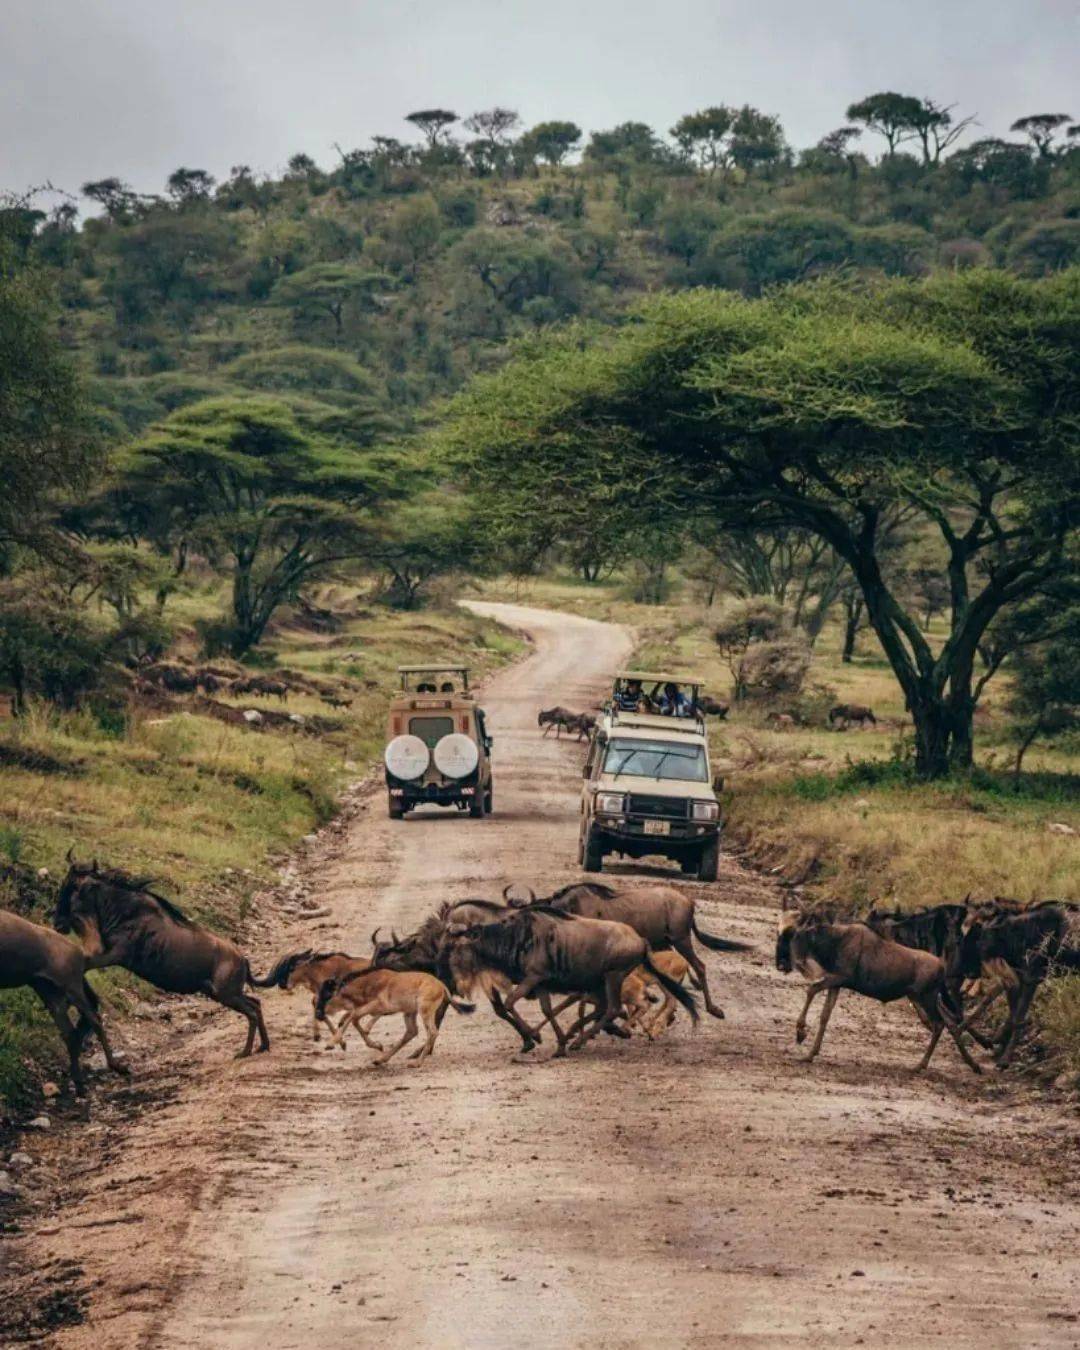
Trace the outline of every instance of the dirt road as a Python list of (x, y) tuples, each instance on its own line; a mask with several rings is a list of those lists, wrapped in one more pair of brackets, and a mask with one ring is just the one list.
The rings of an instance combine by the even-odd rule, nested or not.
[[(487, 1012), (447, 1019), (434, 1058), (420, 1070), (365, 1071), (368, 1051), (318, 1052), (308, 1040), (308, 1000), (266, 995), (275, 1052), (240, 1064), (227, 1059), (241, 1031), (228, 1015), (208, 1012), (198, 1031), (178, 1033), (162, 1067), (143, 1072), (144, 1116), (118, 1130), (73, 1185), (64, 1225), (35, 1239), (42, 1272), (79, 1261), (89, 1298), (89, 1322), (57, 1334), (55, 1345), (270, 1350), (310, 1346), (469, 1347), (869, 1345), (1030, 1346), (1080, 1344), (1076, 1122), (1023, 1103), (1015, 1086), (969, 1078), (949, 1046), (922, 1080), (909, 1074), (925, 1039), (910, 1013), (842, 1000), (821, 1062), (805, 1067), (790, 1038), (801, 991), (772, 968), (775, 892), (729, 859), (717, 886), (692, 885), (708, 929), (756, 942), (757, 955), (709, 958), (728, 1020), (705, 1020), (695, 1035), (684, 1020), (660, 1043), (601, 1041), (570, 1061), (514, 1057), (515, 1038)], [(539, 737), (534, 718), (540, 704), (585, 705), (630, 648), (624, 630), (569, 616), (491, 605), (488, 610), (533, 634), (535, 654), (494, 679), (485, 701), (496, 740), (496, 816), (481, 822), (426, 811), (392, 824), (378, 793), (338, 839), (310, 859), (333, 918), (315, 935), (318, 946), (363, 949), (377, 923), (407, 929), (442, 898), (495, 894), (511, 879), (551, 886), (573, 878), (580, 747)], [(297, 946), (307, 935), (297, 928), (275, 944)]]

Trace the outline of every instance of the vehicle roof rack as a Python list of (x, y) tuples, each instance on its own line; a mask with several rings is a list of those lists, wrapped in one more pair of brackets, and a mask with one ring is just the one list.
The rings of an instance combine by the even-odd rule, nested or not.
[(635, 680), (645, 683), (673, 683), (680, 685), (702, 686), (706, 681), (699, 677), (685, 674), (641, 671), (633, 670), (616, 671), (613, 678), (620, 680)]

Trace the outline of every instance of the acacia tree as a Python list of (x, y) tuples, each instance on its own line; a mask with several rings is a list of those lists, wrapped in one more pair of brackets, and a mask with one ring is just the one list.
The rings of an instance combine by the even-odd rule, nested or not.
[(325, 315), (333, 319), (336, 338), (343, 333), (345, 308), (351, 302), (363, 308), (370, 307), (372, 293), (377, 289), (389, 287), (392, 283), (388, 276), (352, 264), (326, 262), (316, 263), (284, 276), (275, 284), (272, 297), (274, 303), (295, 309), (302, 318)]
[(215, 399), (184, 408), (167, 419), (155, 433), (121, 457), (110, 493), (137, 532), (161, 547), (181, 539), (231, 575), (232, 591), (229, 646), (239, 657), (260, 640), (276, 610), (314, 576), (338, 564), (368, 556), (381, 531), (375, 508), (404, 491), (405, 477), (385, 456), (354, 451), (304, 432), (284, 404), (270, 399)]
[(869, 96), (847, 107), (846, 116), (851, 121), (861, 123), (884, 138), (887, 146), (887, 157), (892, 158), (900, 144), (915, 138), (918, 134), (917, 125), (924, 112), (922, 102), (915, 97), (889, 92), (881, 92)]
[(921, 145), (924, 165), (935, 166), (940, 163), (942, 155), (975, 121), (975, 116), (970, 116), (954, 121), (952, 114), (953, 105), (943, 106), (928, 97), (919, 101), (919, 109), (910, 119), (912, 128)]
[[(478, 485), (516, 511), (549, 512), (547, 480), (556, 469), (583, 495), (598, 478), (618, 479), (628, 500), (654, 514), (661, 500), (678, 519), (703, 516), (743, 528), (763, 523), (806, 529), (824, 539), (850, 568), (862, 592), (868, 618), (903, 690), (914, 723), (917, 771), (932, 778), (971, 764), (977, 645), (995, 618), (1073, 566), (1068, 544), (1080, 515), (1080, 269), (1033, 283), (990, 272), (863, 286), (825, 281), (749, 301), (724, 293), (695, 293), (652, 300), (610, 341), (587, 343), (573, 331), (480, 380), (458, 400), (448, 439)], [(883, 566), (882, 544), (898, 511), (940, 536), (950, 590), (948, 634), (934, 647)]]
[(1027, 136), (1040, 158), (1045, 159), (1051, 158), (1054, 152), (1054, 140), (1061, 128), (1066, 126), (1073, 120), (1069, 114), (1057, 113), (1053, 114), (1045, 113), (1026, 116), (1019, 119), (1010, 125), (1010, 130), (1018, 132)]
[(537, 156), (553, 167), (558, 167), (563, 161), (579, 144), (582, 136), (581, 128), (572, 122), (555, 120), (540, 123), (527, 132), (524, 141), (529, 152)]
[(725, 171), (731, 166), (729, 138), (737, 114), (735, 109), (723, 104), (682, 116), (671, 130), (671, 135), (687, 158), (695, 161), (711, 179), (719, 169)]
[(459, 120), (455, 112), (445, 109), (436, 109), (417, 110), (407, 114), (405, 120), (418, 128), (426, 138), (429, 151), (434, 149), (443, 142), (449, 127)]

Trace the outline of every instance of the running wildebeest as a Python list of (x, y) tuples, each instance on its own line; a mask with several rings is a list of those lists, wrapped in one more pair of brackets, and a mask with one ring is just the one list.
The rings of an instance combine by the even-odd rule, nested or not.
[(653, 951), (672, 948), (686, 959), (700, 984), (707, 1011), (716, 1018), (724, 1018), (723, 1010), (713, 1000), (709, 989), (706, 969), (693, 944), (694, 936), (706, 948), (714, 951), (745, 952), (753, 949), (749, 944), (714, 936), (697, 928), (695, 902), (674, 887), (659, 883), (636, 883), (619, 890), (603, 884), (590, 882), (570, 885), (534, 903), (581, 916), (626, 923), (641, 935)]
[(831, 708), (828, 714), (828, 719), (830, 726), (835, 726), (840, 730), (848, 730), (853, 723), (863, 726), (868, 722), (876, 727), (877, 720), (872, 710), (865, 705), (839, 704)]
[(552, 709), (542, 710), (538, 713), (537, 725), (545, 728), (544, 733), (545, 738), (553, 726), (557, 728), (557, 740), (561, 735), (562, 729), (578, 732), (578, 739), (587, 734), (595, 724), (595, 719), (591, 714), (585, 713), (579, 714), (558, 705)]
[[(481, 899), (468, 899), (456, 902), (445, 902), (415, 932), (399, 939), (393, 932), (391, 942), (378, 942), (378, 929), (372, 934), (373, 964), (377, 967), (400, 971), (425, 971), (447, 982), (446, 949), (448, 931), (451, 926), (491, 923), (515, 915), (517, 908)], [(467, 998), (478, 991), (486, 995), (494, 1013), (521, 1034), (523, 1052), (532, 1051), (541, 1041), (540, 1028), (525, 1027), (521, 1019), (507, 1016), (502, 997), (512, 989), (512, 982), (499, 971), (476, 963), (466, 987), (458, 990)]]
[(245, 1016), (249, 1023), (246, 1045), (238, 1057), (250, 1056), (258, 1032), (260, 1053), (271, 1048), (259, 1000), (244, 993), (244, 987), (253, 983), (249, 961), (233, 942), (213, 934), (189, 918), (168, 900), (147, 888), (151, 879), (130, 876), (121, 870), (76, 863), (68, 853), (69, 870), (61, 888), (52, 923), (60, 933), (74, 933), (84, 951), (87, 970), (119, 964), (164, 991), (185, 994), (201, 993)]
[(317, 1016), (318, 994), (324, 982), (369, 970), (373, 963), (369, 957), (353, 957), (341, 952), (315, 953), (311, 948), (283, 956), (263, 978), (251, 978), (252, 986), (260, 988), (278, 987), (289, 994), (298, 987), (307, 988), (312, 995), (313, 1027), (313, 1040), (319, 1043), (322, 1020)]
[(913, 911), (894, 910), (890, 911), (872, 910), (865, 920), (866, 924), (882, 936), (907, 946), (929, 952), (943, 960), (948, 970), (953, 967), (963, 936), (963, 930), (968, 911), (967, 904), (945, 903)]
[(373, 1048), (382, 1049), (370, 1040), (360, 1021), (367, 1016), (374, 1020), (400, 1013), (405, 1019), (405, 1032), (398, 1043), (382, 1053), (372, 1062), (374, 1067), (383, 1065), (417, 1034), (417, 1019), (422, 1020), (427, 1034), (426, 1043), (409, 1057), (414, 1067), (431, 1054), (447, 1008), (451, 1006), (460, 1014), (471, 1014), (474, 1006), (455, 998), (442, 981), (427, 973), (418, 971), (399, 972), (386, 969), (374, 968), (337, 979), (327, 979), (319, 990), (316, 1016), (325, 1020), (328, 1011), (344, 1010), (345, 1014), (336, 1030), (331, 1029), (332, 1040), (344, 1050), (343, 1036), (349, 1024), (356, 1026), (366, 1044)]
[[(56, 1025), (68, 1053), (70, 1072), (77, 1094), (85, 1093), (85, 1081), (79, 1062), (79, 1054), (88, 1035), (93, 1032), (101, 1043), (109, 1069), (124, 1076), (130, 1071), (114, 1057), (99, 1012), (99, 999), (85, 977), (86, 961), (84, 954), (76, 944), (52, 931), (12, 913), (0, 910), (0, 988), (29, 987), (40, 998)], [(74, 1008), (78, 1019), (73, 1026), (69, 1016), (69, 1007)]]
[(703, 714), (709, 716), (715, 716), (722, 720), (728, 715), (730, 705), (726, 702), (705, 694), (699, 694), (695, 707)]
[[(977, 909), (968, 919), (957, 958), (958, 978), (990, 977), (999, 981), (1008, 999), (1009, 1015), (996, 1041), (987, 1042), (977, 1036), (981, 1043), (995, 1046), (998, 1067), (1007, 1068), (1019, 1043), (1035, 993), (1053, 969), (1080, 971), (1080, 906), (1047, 900), (1018, 910), (1001, 902)], [(989, 998), (970, 1018), (973, 1022), (990, 1002)]]
[[(517, 1022), (514, 1006), (518, 999), (536, 994), (558, 1041), (557, 1058), (581, 1046), (599, 1031), (609, 1029), (625, 1038), (629, 1033), (613, 1024), (622, 1011), (621, 989), (626, 976), (640, 965), (698, 1021), (696, 1001), (683, 987), (654, 966), (647, 942), (628, 924), (580, 917), (535, 903), (500, 921), (450, 929), (447, 965), (453, 989), (476, 961), (502, 971), (515, 984), (505, 1002), (506, 1013)], [(594, 1016), (582, 1015), (567, 1037), (558, 1025), (550, 1001), (553, 992), (591, 999), (598, 1005)]]
[(806, 1000), (796, 1024), (796, 1042), (801, 1045), (806, 1038), (806, 1018), (816, 994), (827, 991), (814, 1042), (806, 1060), (812, 1061), (821, 1049), (827, 1024), (841, 990), (846, 988), (884, 1003), (907, 997), (931, 1032), (931, 1038), (917, 1072), (926, 1069), (943, 1030), (948, 1030), (966, 1064), (977, 1074), (982, 1071), (964, 1046), (961, 1036), (962, 1009), (950, 991), (944, 962), (933, 954), (884, 938), (863, 923), (833, 923), (811, 913), (781, 912), (776, 951), (776, 966), (784, 974), (796, 969), (809, 983)]

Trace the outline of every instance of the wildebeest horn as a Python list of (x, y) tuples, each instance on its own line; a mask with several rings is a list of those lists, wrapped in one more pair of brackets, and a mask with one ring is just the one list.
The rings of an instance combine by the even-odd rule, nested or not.
[(391, 929), (392, 941), (394, 946), (398, 946), (400, 941), (397, 934), (395, 930)]
[[(509, 893), (513, 887), (514, 883), (509, 883), (503, 888), (502, 895), (507, 904), (521, 903), (511, 898)], [(529, 887), (523, 888), (527, 893), (529, 898), (526, 903), (533, 904), (536, 899), (535, 892)]]
[(73, 845), (71, 845), (67, 851), (66, 856), (66, 860), (69, 866), (74, 864), (74, 860)]
[(380, 929), (378, 926), (373, 932), (371, 936), (371, 943), (374, 948), (377, 944), (377, 940)]

